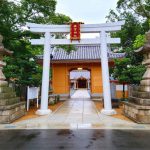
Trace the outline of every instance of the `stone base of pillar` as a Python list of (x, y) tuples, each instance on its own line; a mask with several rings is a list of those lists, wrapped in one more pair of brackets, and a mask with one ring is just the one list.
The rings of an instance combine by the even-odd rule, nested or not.
[(51, 109), (43, 110), (40, 109), (36, 111), (36, 114), (39, 115), (48, 115), (53, 111), (49, 110)]
[(115, 110), (113, 109), (109, 110), (103, 109), (101, 111), (102, 114), (107, 115), (113, 115), (117, 114)]

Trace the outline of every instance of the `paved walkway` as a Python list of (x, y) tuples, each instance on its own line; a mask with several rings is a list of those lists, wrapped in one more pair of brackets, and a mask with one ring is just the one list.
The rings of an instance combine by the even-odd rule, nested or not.
[(100, 113), (100, 110), (97, 110), (94, 104), (94, 102), (89, 99), (71, 99), (67, 101), (62, 105), (54, 112), (50, 115), (45, 116), (41, 116), (37, 118), (31, 119), (26, 120), (10, 124), (0, 125), (0, 129), (4, 130), (9, 129), (126, 129), (145, 130), (150, 129), (150, 125), (137, 124), (135, 123), (124, 120), (119, 119), (111, 116), (107, 116)]
[(85, 89), (79, 89), (75, 91), (75, 93), (70, 97), (73, 98), (90, 98), (90, 96), (89, 92)]
[(76, 123), (80, 124), (87, 123), (96, 123), (100, 122), (100, 118), (93, 102), (89, 99), (77, 99), (73, 100), (72, 98), (72, 100), (65, 102), (63, 106), (58, 110), (55, 113), (50, 119), (50, 120), (55, 122), (58, 123)]

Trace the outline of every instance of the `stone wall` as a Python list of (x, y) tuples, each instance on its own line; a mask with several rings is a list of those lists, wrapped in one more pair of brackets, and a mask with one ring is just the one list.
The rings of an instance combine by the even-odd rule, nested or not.
[(7, 106), (0, 106), (0, 123), (10, 123), (23, 116), (24, 114), (25, 116), (25, 102), (21, 102), (13, 105)]
[(8, 87), (8, 84), (4, 84), (6, 85), (1, 86), (3, 85), (0, 86), (0, 123), (10, 123), (24, 115), (25, 115), (25, 102), (20, 102), (20, 98), (16, 96), (16, 94), (11, 87)]
[(135, 103), (124, 102), (123, 109), (123, 111), (124, 115), (128, 117), (138, 123), (150, 123), (150, 106), (142, 106), (134, 104)]

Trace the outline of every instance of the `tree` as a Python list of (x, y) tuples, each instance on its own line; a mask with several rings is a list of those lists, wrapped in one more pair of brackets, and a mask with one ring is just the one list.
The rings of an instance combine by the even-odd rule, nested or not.
[(121, 13), (122, 9), (124, 13), (124, 11), (130, 11), (136, 14), (137, 15), (143, 17), (141, 18), (145, 18), (150, 21), (150, 1), (148, 0), (118, 0), (117, 4), (117, 8)]
[(121, 83), (125, 82), (129, 84), (139, 84), (140, 81), (142, 76), (145, 71), (145, 67), (144, 69), (143, 65), (132, 65), (131, 60), (130, 58), (122, 58), (124, 59), (116, 60), (115, 61), (115, 65), (113, 73), (113, 76), (118, 79), (119, 82)]
[[(125, 93), (124, 89), (125, 83), (128, 84), (137, 84), (137, 86), (140, 82), (144, 73), (146, 70), (145, 66), (141, 65), (142, 59), (143, 61), (143, 56), (140, 55), (134, 52), (135, 51), (131, 48), (126, 48), (126, 57), (121, 59), (116, 59), (115, 61), (115, 65), (114, 65), (115, 67), (111, 69), (112, 71), (112, 76), (116, 79), (121, 83), (123, 84), (123, 100), (125, 97)], [(135, 48), (137, 48), (136, 46)]]
[(7, 63), (7, 65), (4, 69), (5, 74), (8, 81), (11, 81), (18, 85), (20, 86), (18, 87), (30, 85), (39, 86), (41, 82), (41, 67), (37, 65), (35, 56), (42, 53), (44, 47), (40, 46), (32, 46), (28, 41), (28, 39), (33, 38), (41, 38), (39, 37), (43, 35), (33, 34), (25, 29), (25, 23), (28, 22), (52, 24), (65, 24), (71, 21), (70, 17), (66, 16), (62, 14), (57, 14), (55, 13), (56, 1), (54, 0), (43, 0), (45, 1), (37, 0), (22, 0), (15, 2), (17, 1), (5, 0), (1, 0), (0, 3), (0, 34), (2, 34), (4, 38), (4, 39), (3, 43), (5, 47), (13, 51), (14, 52), (12, 57), (6, 57), (5, 59)]
[(39, 35), (34, 35), (24, 30), (24, 25), (25, 27), (26, 22), (31, 22), (43, 24), (65, 24), (71, 21), (70, 17), (66, 16), (62, 14), (55, 14), (56, 1), (54, 0), (43, 0), (45, 1), (37, 0), (21, 0), (17, 3), (16, 3), (13, 1), (5, 0), (1, 0), (0, 3), (0, 18), (3, 18), (1, 19), (0, 20), (0, 33), (4, 36), (4, 40), (3, 42), (5, 46), (5, 47), (10, 49), (12, 48), (10, 45), (13, 40), (17, 40), (28, 37), (28, 38), (35, 37), (39, 37)]
[(131, 60), (130, 58), (124, 58), (120, 60), (115, 60), (115, 67), (113, 69), (113, 74), (112, 72), (113, 77), (117, 79), (122, 85), (123, 83), (123, 94), (122, 96), (124, 100), (125, 98), (125, 84), (139, 84), (140, 81), (146, 69), (145, 68), (143, 65), (132, 65)]
[[(125, 24), (122, 29), (121, 31), (112, 34), (113, 37), (120, 37), (122, 41), (120, 45), (123, 49), (119, 52), (124, 52), (126, 53), (126, 57), (118, 60), (115, 60), (115, 66), (112, 70), (112, 73), (113, 77), (118, 79), (120, 83), (139, 84), (144, 72), (145, 72), (145, 68), (141, 63), (143, 59), (143, 56), (137, 54), (133, 51), (144, 45), (145, 39), (145, 32), (149, 31), (150, 15), (150, 1), (148, 0), (142, 0), (144, 1), (138, 0), (118, 0), (117, 4), (116, 11), (112, 10), (110, 10), (109, 15), (105, 17), (109, 20), (106, 21), (112, 21), (125, 20)], [(124, 94), (123, 92), (123, 96), (124, 98)]]
[(114, 36), (118, 36), (121, 37), (122, 41), (121, 46), (125, 47), (124, 48), (128, 47), (132, 47), (134, 42), (136, 38), (139, 34), (143, 35), (149, 30), (150, 26), (150, 1), (148, 0), (118, 0), (116, 10), (110, 10), (109, 14), (107, 17), (106, 15), (107, 21), (112, 21), (125, 20), (125, 24), (122, 29), (122, 30), (114, 34)]
[(121, 39), (121, 43), (120, 47), (121, 46), (124, 48), (128, 47), (132, 47), (133, 43), (135, 40), (137, 35), (142, 34), (142, 35), (145, 34), (145, 33), (149, 28), (146, 22), (142, 22), (135, 16), (131, 13), (129, 12), (124, 12), (119, 14), (119, 15), (112, 10), (111, 9), (108, 16), (106, 16), (107, 20), (107, 22), (112, 22), (116, 21), (125, 20), (125, 24), (122, 28), (121, 31), (116, 32), (112, 34), (112, 37), (120, 37)]
[(133, 46), (135, 49), (138, 48), (142, 47), (144, 44), (146, 40), (145, 35), (144, 35), (138, 34), (140, 35), (137, 35), (135, 40), (133, 44)]
[(15, 88), (18, 96), (24, 97), (25, 87), (28, 86), (39, 86), (41, 83), (41, 75), (42, 71), (41, 67), (37, 64), (35, 56), (30, 51), (30, 49), (26, 49), (27, 45), (28, 46), (26, 41), (20, 40), (19, 41), (15, 41), (17, 42), (13, 45), (17, 45), (17, 48), (21, 50), (19, 51), (16, 50), (12, 56), (13, 57), (5, 57), (4, 60), (7, 64), (7, 65), (8, 66), (4, 67), (4, 71), (6, 78), (9, 83), (13, 83), (15, 84)]

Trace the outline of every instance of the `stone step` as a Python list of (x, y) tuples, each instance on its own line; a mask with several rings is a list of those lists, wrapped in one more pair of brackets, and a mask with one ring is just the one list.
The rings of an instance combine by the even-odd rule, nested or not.
[(20, 98), (19, 97), (15, 97), (15, 98), (6, 99), (0, 100), (0, 106), (2, 106), (11, 105), (19, 102), (20, 100)]
[(146, 92), (136, 91), (132, 91), (132, 96), (135, 97), (143, 98), (150, 99), (150, 92)]
[(150, 106), (150, 99), (146, 99), (137, 97), (130, 96), (129, 98), (129, 102), (133, 103), (144, 106)]
[(14, 91), (12, 87), (0, 87), (0, 93), (9, 93)]
[(0, 101), (2, 99), (15, 98), (16, 97), (16, 93), (14, 92), (11, 92), (7, 93), (0, 93)]

